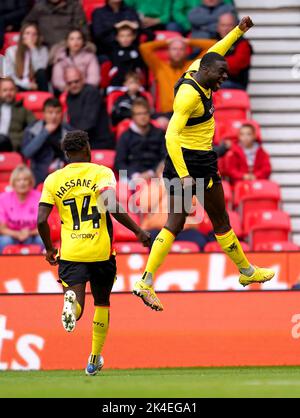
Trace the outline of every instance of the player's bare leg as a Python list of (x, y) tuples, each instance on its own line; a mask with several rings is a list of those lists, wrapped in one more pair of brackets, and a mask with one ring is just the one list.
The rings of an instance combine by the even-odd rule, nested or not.
[(82, 315), (84, 307), (85, 295), (85, 283), (81, 283), (71, 287), (63, 286), (64, 296), (64, 303), (62, 313), (62, 322), (63, 326), (67, 332), (71, 332), (75, 329), (76, 325), (76, 321), (79, 320)]
[(225, 201), (223, 187), (221, 183), (215, 183), (210, 189), (206, 189), (204, 193), (204, 207), (213, 225), (216, 238), (223, 250), (236, 265), (241, 273), (239, 280), (240, 284), (244, 286), (253, 283), (262, 283), (271, 280), (274, 276), (274, 271), (270, 269), (256, 267), (250, 264), (241, 246), (239, 241), (231, 227), (228, 215), (225, 206)]
[[(161, 311), (163, 310), (163, 306), (155, 292), (153, 286), (153, 281), (154, 275), (167, 256), (178, 233), (183, 229), (187, 215), (184, 209), (182, 198), (182, 196), (169, 196), (169, 208), (170, 210), (167, 221), (164, 228), (160, 232), (153, 243), (146, 267), (141, 280), (135, 283), (133, 291), (133, 294), (141, 298), (145, 304), (154, 310)], [(182, 211), (180, 213), (176, 210), (178, 207), (182, 207)], [(180, 206), (178, 205), (176, 199), (182, 200)]]

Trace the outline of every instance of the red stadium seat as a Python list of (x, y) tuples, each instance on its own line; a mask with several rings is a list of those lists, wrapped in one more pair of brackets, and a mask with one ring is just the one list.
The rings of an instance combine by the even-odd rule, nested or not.
[(187, 241), (175, 241), (172, 246), (170, 252), (173, 253), (197, 253), (199, 252), (199, 248), (197, 244), (193, 242)]
[(253, 181), (245, 181), (237, 183), (234, 190), (234, 202), (238, 209), (243, 221), (244, 234), (248, 234), (250, 222), (255, 213), (267, 210), (274, 210), (278, 209), (281, 196), (279, 187), (277, 183), (267, 180), (257, 180)]
[[(206, 244), (204, 248), (204, 252), (209, 253), (213, 252), (222, 253), (223, 251), (218, 242), (217, 241), (213, 241)], [(251, 251), (250, 250), (250, 248), (248, 244), (242, 241), (240, 241), (242, 247), (245, 252)]]
[(237, 212), (228, 210), (228, 213), (231, 225), (237, 237), (239, 237), (243, 236), (243, 233), (241, 221), (239, 214)]
[(252, 248), (254, 248), (260, 243), (272, 242), (277, 241), (289, 241), (289, 234), (291, 230), (291, 225), (290, 218), (288, 214), (282, 211), (278, 210), (271, 210), (257, 213), (254, 223), (250, 227), (249, 237)]
[(264, 242), (259, 243), (254, 246), (254, 251), (262, 251), (260, 252), (267, 251), (277, 252), (294, 251), (299, 251), (299, 246), (289, 241), (274, 241), (276, 242), (272, 242), (262, 243)]
[(128, 210), (128, 205), (127, 207), (128, 200), (132, 192), (128, 187), (128, 184), (121, 181), (120, 180), (117, 184), (116, 192), (117, 198), (120, 203), (125, 210)]
[(6, 181), (2, 182), (1, 180), (0, 182), (0, 193), (6, 192), (10, 190), (11, 190), (11, 188), (10, 184)]
[(92, 150), (91, 153), (92, 163), (98, 164), (100, 165), (104, 165), (110, 168), (114, 167), (115, 156), (116, 152), (115, 150)]
[(212, 231), (213, 229), (213, 227), (209, 218), (206, 212), (204, 211), (203, 221), (199, 224), (198, 229), (198, 231), (206, 235)]
[[(114, 91), (107, 95), (106, 101), (107, 108), (107, 112), (109, 116), (111, 116), (113, 108), (114, 105), (116, 101), (120, 96), (124, 95), (125, 91), (119, 90), (118, 91)], [(153, 99), (150, 93), (146, 91), (142, 91), (141, 94), (149, 103), (149, 104), (153, 110), (154, 103), (153, 105)]]
[(105, 61), (101, 64), (100, 69), (100, 87), (104, 89), (105, 88), (107, 88), (110, 84), (111, 79), (110, 75), (110, 71), (112, 67), (112, 62), (110, 61)]
[(149, 252), (148, 248), (143, 246), (140, 242), (117, 242), (113, 245), (118, 255), (118, 253), (129, 254), (127, 253), (133, 254), (137, 253), (138, 254), (145, 254)]
[(229, 182), (224, 180), (222, 180), (222, 183), (224, 192), (225, 202), (227, 207), (231, 207), (232, 206), (232, 202), (233, 198), (232, 195), (232, 190)]
[(93, 1), (88, 1), (84, 0), (83, 3), (83, 9), (88, 23), (91, 23), (92, 19), (92, 15), (95, 9), (98, 8), (105, 6), (105, 0), (99, 1), (100, 0), (96, 1), (92, 2)]
[(35, 244), (26, 245), (24, 244), (18, 244), (14, 245), (9, 245), (5, 247), (4, 248), (2, 254), (7, 255), (15, 255), (20, 254), (24, 255), (33, 254), (41, 254), (42, 250), (40, 246)]
[(6, 32), (4, 35), (4, 42), (2, 50), (1, 49), (0, 53), (4, 55), (7, 48), (9, 48), (9, 47), (17, 44), (19, 39), (20, 33), (18, 32)]
[(9, 179), (12, 171), (17, 165), (22, 164), (22, 160), (21, 155), (16, 152), (0, 152), (0, 181), (5, 182), (7, 182)]
[(50, 232), (51, 238), (53, 242), (58, 241), (60, 240), (61, 234), (61, 222), (59, 214), (56, 207), (54, 207), (48, 219), (49, 224), (50, 228)]
[(215, 111), (214, 115), (217, 121), (222, 121), (227, 122), (234, 119), (248, 119), (250, 115), (250, 100), (248, 95), (245, 91), (241, 90), (229, 89), (222, 89), (215, 93), (213, 97), (214, 101)]
[(256, 137), (258, 142), (262, 142), (262, 136), (260, 126), (255, 120), (249, 119), (239, 120), (234, 119), (232, 120), (223, 121), (219, 121), (215, 124), (218, 126), (218, 138), (221, 139), (229, 139), (233, 141), (237, 141), (238, 139), (240, 127), (244, 124), (247, 124), (253, 126), (256, 132)]
[[(128, 241), (132, 242), (133, 241), (137, 241), (137, 239), (134, 233), (129, 230), (124, 226), (117, 221), (116, 222), (115, 218), (111, 217), (113, 225), (114, 233), (114, 241), (117, 242), (121, 242)], [(130, 215), (133, 220), (138, 224), (140, 223), (139, 221), (139, 217), (135, 214), (130, 213)]]
[(29, 91), (27, 92), (21, 92), (17, 93), (16, 98), (16, 100), (20, 100), (23, 99), (23, 103), (24, 107), (32, 111), (36, 117), (36, 118), (41, 119), (43, 118), (43, 106), (45, 101), (50, 98), (54, 98), (52, 94), (48, 92), (36, 91)]

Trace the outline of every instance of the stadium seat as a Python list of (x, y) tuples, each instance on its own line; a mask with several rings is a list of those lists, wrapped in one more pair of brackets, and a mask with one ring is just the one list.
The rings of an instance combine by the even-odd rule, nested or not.
[(23, 103), (24, 107), (32, 111), (38, 120), (43, 118), (43, 106), (45, 101), (50, 98), (54, 98), (52, 94), (48, 92), (36, 91), (30, 91), (26, 92), (21, 92), (17, 93), (16, 98), (16, 100), (23, 100)]
[(299, 251), (299, 246), (289, 241), (274, 241), (276, 242), (272, 242), (262, 243), (264, 242), (259, 243), (254, 246), (254, 251), (262, 251), (260, 252), (267, 251), (277, 252), (294, 251)]
[(217, 122), (218, 121), (223, 121), (228, 123), (229, 120), (238, 119), (248, 119), (250, 115), (250, 100), (248, 95), (245, 91), (241, 90), (229, 89), (221, 89), (213, 95), (215, 111), (214, 115)]
[(108, 60), (101, 63), (100, 70), (100, 87), (104, 89), (108, 87), (110, 84), (111, 79), (110, 75), (110, 71), (112, 67), (112, 65), (111, 61)]
[[(204, 248), (204, 252), (207, 253), (215, 252), (220, 253), (224, 252), (217, 241), (213, 241), (208, 243), (207, 243)], [(250, 251), (250, 248), (248, 244), (242, 241), (240, 241), (240, 243), (244, 251), (246, 252)]]
[(198, 225), (198, 231), (206, 235), (212, 231), (213, 229), (213, 227), (209, 218), (206, 212), (204, 211), (203, 221)]
[(11, 190), (11, 188), (10, 184), (6, 181), (0, 181), (0, 193), (6, 192), (10, 190)]
[(223, 121), (223, 120), (217, 122), (215, 126), (218, 126), (217, 131), (217, 140), (219, 141), (222, 139), (229, 139), (233, 141), (238, 141), (239, 131), (240, 127), (244, 124), (247, 124), (253, 126), (256, 132), (256, 135), (258, 142), (262, 142), (262, 137), (260, 125), (255, 120), (251, 119), (234, 119), (230, 120)]
[(22, 158), (20, 154), (16, 152), (0, 152), (0, 180), (1, 182), (5, 182), (9, 181), (10, 176), (13, 169), (18, 165), (22, 163)]
[(260, 212), (256, 214), (255, 221), (250, 225), (249, 236), (249, 241), (253, 249), (260, 243), (272, 242), (277, 241), (289, 241), (289, 234), (291, 230), (291, 225), (290, 218), (288, 214), (282, 211), (278, 210), (270, 210), (268, 211)]
[(223, 189), (224, 191), (224, 195), (225, 199), (226, 207), (232, 207), (232, 201), (233, 197), (232, 194), (232, 190), (229, 182), (225, 180), (222, 180)]
[[(125, 91), (121, 90), (117, 90), (119, 91), (114, 91), (108, 94), (106, 100), (107, 112), (109, 116), (111, 116), (114, 104), (119, 97), (123, 95), (124, 95)], [(149, 103), (149, 104), (153, 110), (153, 108), (154, 105), (152, 96), (149, 92), (145, 91), (142, 91), (141, 94)]]
[(120, 203), (125, 210), (128, 210), (128, 205), (127, 207), (128, 200), (132, 192), (128, 187), (128, 184), (124, 182), (120, 181), (118, 181), (116, 191), (117, 198)]
[(170, 252), (173, 253), (197, 253), (199, 252), (199, 248), (197, 244), (193, 242), (187, 241), (175, 241), (172, 246)]
[(239, 237), (239, 238), (243, 236), (243, 231), (240, 217), (238, 213), (234, 211), (228, 210), (229, 220), (230, 218), (230, 223), (237, 237)]
[(114, 150), (91, 150), (91, 154), (92, 162), (93, 163), (101, 165), (104, 165), (112, 169), (114, 166), (115, 157), (116, 151)]
[(7, 47), (8, 49), (9, 47), (17, 44), (19, 39), (20, 33), (18, 32), (6, 32), (4, 35), (4, 41), (2, 51), (1, 49), (0, 53), (4, 55), (6, 51)]
[[(117, 242), (123, 242), (128, 241), (132, 242), (133, 241), (137, 241), (137, 239), (134, 233), (127, 229), (127, 228), (117, 221), (111, 216), (114, 232), (114, 241)], [(137, 214), (132, 214), (131, 212), (130, 216), (138, 225), (139, 223), (139, 218)]]
[(133, 254), (137, 253), (138, 254), (145, 254), (149, 252), (148, 248), (143, 246), (140, 242), (115, 242), (113, 246), (116, 250), (117, 254), (129, 254), (127, 253)]
[(15, 255), (20, 254), (24, 255), (33, 254), (40, 254), (43, 252), (40, 246), (35, 244), (26, 245), (22, 244), (18, 244), (14, 245), (7, 245), (3, 250), (3, 255)]
[(51, 238), (53, 242), (58, 241), (60, 240), (61, 234), (61, 222), (59, 214), (56, 207), (54, 207), (48, 219), (49, 224), (50, 228), (50, 232)]
[(281, 196), (279, 187), (277, 183), (267, 180), (257, 180), (253, 181), (243, 181), (237, 183), (234, 189), (234, 199), (235, 207), (237, 207), (243, 222), (244, 235), (249, 233), (249, 224), (255, 213), (267, 210), (276, 210), (278, 209)]
[(82, 6), (88, 23), (91, 23), (92, 19), (92, 15), (95, 9), (98, 8), (105, 6), (105, 0), (99, 1), (89, 1), (83, 0)]

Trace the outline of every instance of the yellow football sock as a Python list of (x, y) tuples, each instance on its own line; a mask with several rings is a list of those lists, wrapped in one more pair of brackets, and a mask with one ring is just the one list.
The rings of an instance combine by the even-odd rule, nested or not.
[(163, 262), (170, 250), (173, 243), (175, 239), (175, 235), (165, 228), (163, 228), (157, 236), (152, 246), (151, 250), (143, 276), (143, 280), (149, 285), (152, 285), (153, 276)]
[(93, 363), (93, 357), (96, 362), (96, 356), (100, 355), (102, 351), (103, 347), (105, 341), (109, 326), (109, 307), (100, 307), (96, 306), (93, 321), (92, 344), (92, 354), (91, 358)]
[(223, 250), (236, 265), (239, 270), (248, 270), (251, 266), (246, 256), (245, 255), (240, 243), (233, 230), (231, 229), (227, 233), (223, 234), (215, 234), (217, 240)]

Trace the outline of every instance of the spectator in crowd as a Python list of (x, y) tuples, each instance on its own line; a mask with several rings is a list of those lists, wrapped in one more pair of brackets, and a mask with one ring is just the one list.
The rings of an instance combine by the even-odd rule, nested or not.
[(256, 131), (253, 125), (249, 124), (245, 124), (241, 126), (239, 133), (239, 143), (232, 145), (230, 152), (228, 152), (227, 169), (227, 173), (232, 183), (243, 180), (268, 179), (271, 173), (271, 165), (269, 156), (263, 148), (258, 142), (256, 138)]
[(147, 29), (158, 30), (165, 29), (165, 25), (170, 22), (170, 16), (172, 0), (166, 0), (163, 1), (159, 0), (126, 0), (126, 4), (131, 7), (135, 9), (138, 13), (142, 24), (142, 27)]
[(44, 247), (37, 230), (37, 219), (38, 205), (40, 197), (40, 192), (33, 189), (34, 185), (34, 178), (30, 169), (24, 165), (19, 165), (12, 172), (10, 180), (12, 191), (5, 192), (0, 195), (0, 253), (2, 253), (4, 248), (8, 245), (19, 244), (27, 244), (25, 245), (35, 244), (40, 245), (42, 251)]
[[(158, 169), (156, 173), (157, 178), (156, 180), (146, 184), (141, 184), (140, 191), (138, 195), (139, 209), (144, 214), (141, 226), (143, 229), (149, 231), (151, 235), (151, 241), (153, 242), (161, 229), (165, 224), (167, 220), (168, 208), (168, 196), (162, 175), (163, 171), (163, 165), (159, 165)], [(199, 251), (201, 251), (208, 241), (213, 241), (213, 233), (204, 234), (198, 230), (199, 226), (197, 219), (190, 216), (184, 226), (184, 230), (180, 232), (176, 238), (176, 241), (188, 241), (196, 243), (198, 246)], [(195, 200), (192, 202), (199, 207), (200, 204)]]
[(86, 83), (98, 87), (100, 80), (100, 67), (95, 52), (95, 48), (93, 44), (86, 41), (85, 36), (81, 30), (77, 29), (73, 29), (68, 33), (65, 44), (56, 50), (53, 59), (52, 82), (53, 87), (60, 92), (64, 91), (66, 87), (64, 76), (65, 69), (70, 66), (76, 66), (82, 73)]
[(31, 90), (48, 91), (47, 67), (48, 63), (48, 48), (42, 45), (41, 37), (37, 25), (29, 23), (31, 24), (24, 24), (21, 29), (18, 44), (10, 47), (6, 50), (6, 71), (7, 75), (13, 78), (19, 90)]
[[(228, 67), (228, 79), (223, 83), (221, 88), (238, 89), (242, 89), (246, 90), (247, 88), (249, 77), (249, 73), (251, 62), (252, 48), (248, 40), (242, 37), (241, 37), (233, 45), (227, 53), (225, 57)], [(218, 39), (224, 38), (237, 24), (237, 20), (235, 15), (231, 13), (227, 13), (219, 16), (217, 31), (218, 29)]]
[(188, 14), (190, 10), (198, 6), (199, 6), (199, 0), (173, 0), (171, 10), (171, 21), (166, 25), (167, 30), (173, 31), (177, 31), (185, 35), (189, 33), (191, 29), (191, 25), (188, 18)]
[(153, 126), (150, 119), (151, 111), (149, 104), (144, 98), (139, 98), (132, 104), (132, 121), (128, 130), (120, 138), (117, 145), (115, 164), (116, 170), (127, 170), (127, 177), (132, 179), (139, 178), (149, 179), (155, 176), (155, 171), (165, 156), (165, 145), (164, 132), (160, 129)]
[(140, 25), (140, 23), (138, 15), (134, 9), (126, 5), (123, 0), (106, 0), (106, 6), (95, 9), (92, 16), (92, 33), (98, 50), (98, 54), (109, 54), (111, 45), (114, 42), (116, 29), (115, 24), (122, 23), (135, 22), (137, 29)]
[(79, 0), (45, 0), (36, 3), (30, 12), (25, 18), (25, 22), (28, 22), (37, 24), (42, 35), (44, 43), (50, 48), (55, 44), (65, 39), (69, 31), (74, 28), (81, 29), (86, 36), (89, 37), (89, 31), (84, 12)]
[[(153, 73), (157, 83), (158, 93), (158, 98), (161, 112), (165, 113), (172, 112), (174, 95), (174, 85), (195, 59), (202, 57), (208, 48), (209, 48), (216, 42), (212, 40), (198, 39), (175, 38), (170, 40), (160, 40), (148, 42), (140, 45), (140, 51), (143, 59)], [(199, 48), (201, 51), (198, 56), (191, 60), (187, 59), (187, 46)], [(162, 48), (168, 48), (169, 61), (161, 60), (155, 52)]]
[(68, 115), (71, 126), (77, 129), (86, 131), (89, 134), (91, 149), (109, 149), (114, 147), (114, 142), (109, 128), (108, 119), (105, 106), (101, 95), (99, 89), (91, 85), (85, 83), (82, 73), (75, 67), (68, 67), (65, 71), (65, 79), (68, 93), (67, 96), (67, 103)]
[(3, 28), (4, 32), (9, 31), (19, 31), (21, 22), (24, 18), (30, 9), (31, 3), (33, 3), (29, 0), (1, 0), (0, 5), (0, 24)]
[(125, 80), (125, 76), (128, 72), (135, 71), (140, 74), (142, 73), (142, 69), (144, 65), (140, 55), (135, 23), (128, 22), (127, 24), (121, 23), (117, 24), (117, 33), (115, 41), (111, 44), (111, 49), (109, 56), (112, 63), (112, 68), (110, 72), (111, 80), (109, 85), (120, 88), (123, 84)]
[(64, 154), (61, 149), (61, 142), (66, 132), (70, 131), (71, 127), (67, 124), (63, 122), (62, 106), (58, 99), (54, 98), (48, 98), (44, 104), (44, 116), (43, 120), (36, 121), (35, 123), (27, 128), (24, 133), (22, 148), (21, 150), (23, 155), (26, 159), (30, 159), (32, 170), (35, 178), (36, 184), (38, 184), (44, 181), (48, 174), (49, 170), (54, 170), (61, 167), (65, 162)]
[(35, 121), (35, 118), (31, 111), (27, 110), (23, 105), (22, 101), (16, 101), (16, 86), (14, 82), (11, 78), (4, 78), (0, 80), (0, 151), (19, 151), (21, 146), (23, 133), (24, 129), (30, 124)]
[(113, 106), (111, 118), (112, 120), (112, 125), (115, 126), (123, 120), (131, 117), (131, 108), (134, 101), (138, 98), (143, 96), (142, 94), (143, 88), (138, 74), (134, 72), (128, 72), (125, 77), (124, 86), (126, 90), (123, 95), (117, 98), (117, 99)]
[(220, 0), (203, 0), (201, 5), (199, 5), (191, 10), (188, 15), (188, 18), (191, 25), (191, 37), (199, 39), (200, 38), (206, 38), (215, 39), (217, 35), (217, 25), (219, 16), (226, 13), (235, 13), (235, 9), (233, 5), (227, 4)]

